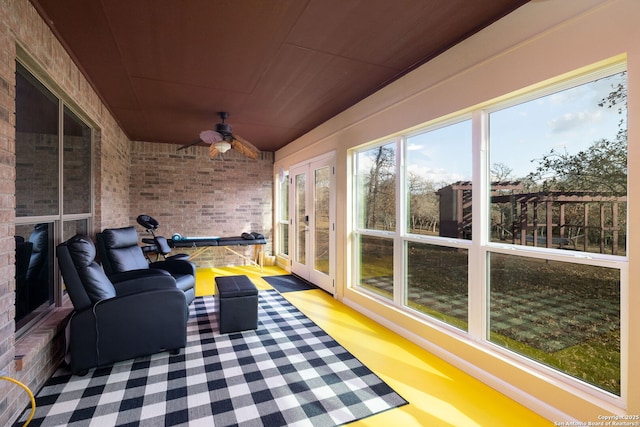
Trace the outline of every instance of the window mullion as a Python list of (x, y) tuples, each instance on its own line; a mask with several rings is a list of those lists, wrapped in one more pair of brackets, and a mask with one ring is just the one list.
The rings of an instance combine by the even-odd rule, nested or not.
[(394, 241), (394, 302), (400, 306), (404, 305), (406, 300), (405, 295), (406, 262), (404, 237), (406, 236), (407, 207), (406, 194), (405, 160), (406, 154), (406, 138), (397, 138), (396, 145), (396, 151), (398, 154), (396, 158), (396, 231)]
[(488, 285), (486, 271), (486, 252), (484, 248), (488, 238), (487, 224), (489, 223), (488, 190), (490, 186), (490, 169), (488, 165), (488, 134), (487, 130), (488, 116), (484, 111), (475, 111), (472, 116), (472, 180), (473, 184), (472, 207), (472, 214), (474, 226), (472, 230), (472, 243), (469, 256), (469, 300), (468, 305), (469, 327), (468, 331), (473, 336), (480, 339), (486, 339), (487, 321), (487, 289)]
[[(64, 146), (64, 103), (60, 98), (58, 101), (58, 194), (59, 207), (58, 210), (58, 219), (55, 223), (53, 241), (54, 246), (57, 246), (62, 240), (64, 233)], [(53, 277), (54, 283), (53, 290), (54, 306), (59, 307), (62, 305), (63, 291), (62, 280), (57, 263), (55, 261), (53, 264), (54, 273)]]

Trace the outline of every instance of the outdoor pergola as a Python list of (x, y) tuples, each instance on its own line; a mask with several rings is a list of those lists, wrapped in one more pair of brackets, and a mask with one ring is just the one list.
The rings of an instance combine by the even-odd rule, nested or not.
[[(610, 231), (612, 240), (612, 254), (617, 254), (620, 234), (619, 217), (620, 204), (626, 202), (626, 196), (618, 196), (602, 192), (569, 192), (551, 191), (545, 192), (491, 196), (492, 203), (512, 203), (514, 215), (511, 227), (513, 243), (524, 245), (531, 241), (534, 246), (543, 246), (547, 247), (573, 245), (576, 250), (576, 237), (582, 237), (582, 250), (587, 251), (590, 243), (588, 230), (596, 228), (599, 232), (599, 238), (600, 254), (605, 252), (606, 233)], [(566, 223), (566, 207), (570, 204), (580, 204), (583, 208), (583, 214), (580, 222)], [(598, 221), (590, 222), (590, 207), (594, 203), (598, 209)], [(582, 229), (583, 233), (579, 236), (567, 234), (567, 229), (571, 228)], [(553, 220), (553, 204), (558, 206), (558, 214), (557, 223)], [(558, 236), (554, 236), (550, 231), (556, 226), (559, 231)], [(544, 206), (544, 218), (539, 218), (539, 209)], [(542, 226), (546, 231), (542, 236), (539, 231)], [(608, 224), (607, 217), (611, 219)]]
[[(509, 205), (511, 214), (511, 223), (494, 222), (493, 226), (500, 227), (507, 233), (514, 244), (564, 248), (570, 246), (574, 249), (588, 250), (591, 243), (588, 231), (597, 229), (600, 253), (604, 253), (606, 249), (607, 232), (611, 237), (611, 254), (617, 254), (620, 237), (619, 211), (620, 205), (626, 203), (626, 196), (605, 192), (554, 191), (518, 193), (525, 188), (520, 181), (501, 181), (491, 183), (491, 205)], [(471, 212), (472, 191), (470, 181), (461, 181), (442, 188), (437, 193), (440, 197), (440, 235), (450, 237), (464, 238), (465, 234), (470, 232), (472, 223)], [(582, 216), (577, 222), (574, 214), (571, 222), (567, 222), (567, 207), (572, 204), (582, 205)], [(592, 205), (597, 207), (597, 220), (593, 221)], [(581, 234), (571, 234), (570, 229), (581, 230)], [(579, 249), (577, 242), (578, 237), (583, 238)], [(554, 205), (557, 213), (554, 219)], [(558, 230), (554, 235), (554, 227)]]

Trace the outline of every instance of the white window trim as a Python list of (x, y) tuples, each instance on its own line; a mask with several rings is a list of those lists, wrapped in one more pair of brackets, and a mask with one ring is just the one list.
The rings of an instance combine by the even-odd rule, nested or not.
[[(627, 70), (626, 62), (618, 62), (598, 69), (556, 80), (551, 84), (541, 84), (518, 91), (519, 95), (497, 102), (488, 102), (480, 106), (468, 109), (458, 116), (449, 115), (446, 121), (436, 120), (422, 128), (408, 130), (349, 150), (353, 171), (351, 175), (352, 211), (351, 256), (355, 262), (348, 287), (385, 305), (389, 305), (426, 324), (471, 342), (488, 352), (528, 370), (532, 370), (550, 382), (560, 381), (587, 400), (596, 399), (623, 408), (627, 398), (629, 361), (628, 354), (629, 309), (628, 298), (629, 287), (628, 256), (578, 252), (574, 253), (552, 249), (503, 244), (490, 242), (488, 226), (473, 227), (472, 241), (431, 236), (418, 237), (407, 234), (404, 217), (406, 213), (404, 187), (406, 180), (404, 165), (406, 150), (406, 137), (417, 133), (421, 133), (468, 119), (470, 110), (472, 122), (472, 184), (475, 192), (472, 204), (472, 215), (478, 224), (488, 224), (490, 208), (489, 191), (489, 145), (488, 125), (489, 113), (603, 78)], [(620, 397), (556, 369), (492, 343), (487, 336), (488, 323), (487, 258), (488, 252), (525, 256), (535, 258), (612, 268), (620, 271)], [(469, 330), (465, 332), (429, 316), (417, 312), (404, 305), (404, 275), (405, 261), (402, 246), (406, 240), (445, 246), (469, 249)], [(397, 150), (396, 175), (396, 232), (360, 229), (357, 214), (359, 210), (357, 157), (359, 153), (395, 141)], [(359, 235), (394, 239), (394, 301), (389, 300), (359, 286)]]

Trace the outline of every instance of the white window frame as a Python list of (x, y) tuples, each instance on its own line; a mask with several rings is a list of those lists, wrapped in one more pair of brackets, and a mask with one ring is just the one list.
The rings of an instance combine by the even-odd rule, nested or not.
[[(474, 114), (474, 130), (474, 158), (478, 158), (479, 163), (478, 168), (474, 170), (473, 186), (480, 188), (483, 193), (480, 197), (474, 197), (474, 214), (479, 213), (480, 227), (474, 227), (473, 248), (477, 255), (473, 257), (474, 263), (471, 268), (476, 268), (478, 272), (471, 291), (480, 298), (482, 305), (474, 309), (474, 322), (479, 328), (474, 330), (474, 335), (496, 351), (508, 357), (517, 359), (522, 364), (534, 369), (540, 369), (553, 378), (567, 382), (584, 392), (618, 405), (626, 400), (628, 384), (628, 304), (626, 304), (629, 284), (628, 266), (629, 262), (628, 256), (566, 251), (552, 248), (513, 245), (491, 242), (489, 236), (489, 225), (490, 200), (488, 195), (490, 162), (489, 149), (489, 116), (492, 112), (501, 110), (597, 80), (627, 70), (626, 63), (617, 63), (535, 90), (528, 91), (524, 94), (484, 108)], [(615, 395), (586, 382), (492, 343), (488, 338), (488, 283), (487, 261), (489, 253), (524, 256), (539, 259), (610, 268), (620, 271), (620, 396)], [(627, 216), (627, 228), (630, 221)]]
[[(626, 62), (619, 62), (608, 66), (568, 77), (550, 84), (540, 84), (518, 91), (516, 95), (467, 109), (458, 115), (450, 115), (447, 120), (435, 120), (416, 131), (412, 129), (349, 150), (352, 171), (351, 180), (351, 199), (353, 207), (351, 218), (351, 256), (354, 261), (349, 287), (385, 305), (390, 306), (439, 329), (480, 346), (489, 352), (512, 361), (526, 369), (532, 369), (552, 381), (561, 381), (578, 391), (621, 407), (627, 399), (629, 310), (628, 299), (629, 283), (628, 256), (564, 251), (556, 249), (502, 244), (490, 241), (489, 226), (490, 199), (489, 194), (490, 179), (488, 122), (490, 113), (548, 95), (627, 70)], [(487, 335), (488, 320), (487, 257), (490, 252), (604, 267), (616, 269), (620, 272), (620, 397), (556, 369), (514, 352), (489, 341)], [(472, 231), (472, 240), (445, 238), (434, 236), (419, 236), (408, 234), (406, 226), (405, 161), (406, 157), (406, 136), (431, 130), (468, 119), (470, 115), (472, 122), (472, 183), (474, 190), (472, 213), (476, 225)], [(468, 318), (469, 330), (465, 332), (429, 316), (420, 314), (404, 305), (404, 280), (405, 258), (403, 245), (408, 241), (468, 249), (469, 260), (469, 303)], [(396, 228), (394, 232), (363, 229), (359, 227), (358, 214), (360, 210), (358, 188), (358, 153), (387, 144), (396, 142)], [(394, 239), (394, 299), (391, 301), (359, 286), (360, 256), (359, 239), (360, 235)]]

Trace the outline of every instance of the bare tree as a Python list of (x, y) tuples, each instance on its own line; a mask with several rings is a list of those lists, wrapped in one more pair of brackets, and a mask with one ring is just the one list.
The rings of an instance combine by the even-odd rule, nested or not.
[(410, 171), (408, 178), (409, 202), (409, 215), (410, 227), (412, 231), (417, 232), (425, 231), (434, 232), (437, 230), (439, 223), (439, 203), (435, 188), (434, 183)]
[(373, 161), (367, 183), (366, 206), (367, 204), (365, 224), (365, 228), (375, 229), (381, 227), (384, 229), (389, 228), (390, 221), (395, 222), (395, 151), (391, 148), (387, 146), (381, 146), (371, 152)]

